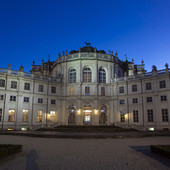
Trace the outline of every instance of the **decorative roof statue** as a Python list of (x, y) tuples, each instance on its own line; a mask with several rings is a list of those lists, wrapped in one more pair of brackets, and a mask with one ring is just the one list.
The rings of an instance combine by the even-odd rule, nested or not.
[(169, 65), (167, 63), (166, 62), (165, 66), (167, 70)]
[(111, 55), (113, 55), (113, 51), (111, 51)]
[(60, 51), (58, 54), (58, 57), (60, 57)]
[(24, 71), (24, 67), (22, 66), (20, 66), (19, 69), (20, 71)]
[(117, 58), (118, 54), (117, 51), (116, 51), (115, 55)]
[(142, 64), (143, 66), (144, 64), (143, 58), (141, 62)]
[(85, 46), (90, 46), (90, 42), (89, 44), (87, 41), (83, 42), (87, 45)]
[(152, 69), (153, 73), (155, 71), (157, 71), (157, 67), (154, 65), (153, 64)]

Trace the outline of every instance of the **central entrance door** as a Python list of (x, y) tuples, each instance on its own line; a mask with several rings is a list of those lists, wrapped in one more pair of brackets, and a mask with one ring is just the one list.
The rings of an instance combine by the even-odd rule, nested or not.
[(83, 120), (85, 125), (90, 125), (91, 123), (91, 118), (92, 110), (90, 105), (88, 104), (86, 104), (83, 109), (84, 116), (84, 120)]
[[(84, 122), (86, 125), (90, 124), (91, 120), (91, 114), (90, 116), (91, 112), (85, 112), (84, 115)], [(85, 109), (85, 111), (86, 111), (86, 110)], [(89, 109), (89, 111), (90, 111), (90, 110)]]

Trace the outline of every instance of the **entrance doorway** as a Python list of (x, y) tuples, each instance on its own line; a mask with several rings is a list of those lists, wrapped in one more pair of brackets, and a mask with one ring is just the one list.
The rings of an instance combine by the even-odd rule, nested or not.
[(83, 109), (84, 119), (83, 121), (85, 125), (90, 125), (91, 123), (91, 119), (92, 109), (90, 105), (89, 104), (85, 104)]

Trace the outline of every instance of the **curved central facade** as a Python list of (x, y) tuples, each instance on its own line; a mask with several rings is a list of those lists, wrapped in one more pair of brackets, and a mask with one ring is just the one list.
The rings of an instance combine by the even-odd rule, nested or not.
[(0, 99), (0, 124), (3, 129), (16, 129), (25, 128), (34, 129), (45, 126), (49, 127), (53, 127), (57, 125), (114, 125), (130, 127), (134, 127), (140, 129), (146, 129), (152, 127), (159, 129), (170, 128), (169, 117), (170, 106), (167, 104), (170, 99), (170, 82), (169, 77), (170, 73), (167, 63), (165, 70), (157, 71), (156, 66), (153, 66), (152, 72), (148, 73), (145, 71), (143, 62), (139, 65), (134, 64), (134, 61), (123, 61), (119, 60), (117, 52), (114, 54), (109, 50), (108, 54), (103, 50), (98, 50), (90, 46), (86, 46), (77, 50), (73, 50), (68, 55), (66, 50), (62, 55), (58, 54), (57, 60), (53, 62), (50, 61), (46, 62), (42, 61), (42, 65), (37, 65), (33, 62), (31, 73), (25, 73), (22, 66), (19, 71), (12, 71), (10, 65), (8, 69), (1, 69), (0, 76), (0, 89), (2, 101)]

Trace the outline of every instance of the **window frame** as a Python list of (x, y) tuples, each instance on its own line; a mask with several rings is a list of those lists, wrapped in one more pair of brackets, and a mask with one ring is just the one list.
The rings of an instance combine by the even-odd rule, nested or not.
[(17, 81), (11, 81), (11, 88), (13, 89), (17, 89)]

